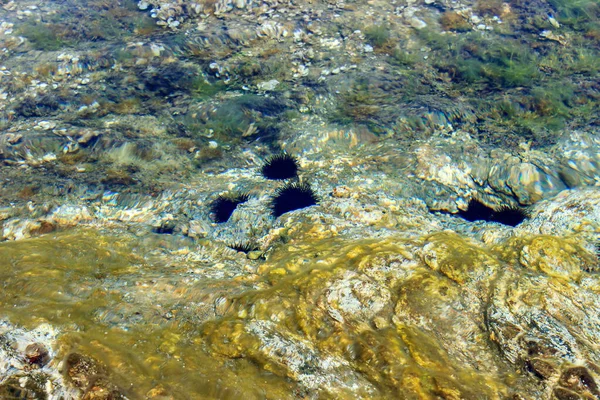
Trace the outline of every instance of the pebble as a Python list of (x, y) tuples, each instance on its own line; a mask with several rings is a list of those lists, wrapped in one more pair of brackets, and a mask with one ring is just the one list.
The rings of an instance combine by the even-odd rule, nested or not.
[(46, 130), (54, 129), (56, 126), (57, 125), (56, 122), (52, 121), (40, 121), (35, 128), (37, 129)]
[(265, 81), (257, 83), (257, 86), (258, 90), (265, 91), (271, 91), (275, 90), (280, 83), (278, 80), (272, 79), (274, 80)]
[(3, 8), (8, 11), (14, 11), (17, 7), (17, 5), (15, 1), (9, 1), (7, 4), (3, 5)]
[(427, 25), (424, 21), (418, 18), (413, 16), (409, 20), (410, 25), (414, 28), (418, 30), (425, 28)]

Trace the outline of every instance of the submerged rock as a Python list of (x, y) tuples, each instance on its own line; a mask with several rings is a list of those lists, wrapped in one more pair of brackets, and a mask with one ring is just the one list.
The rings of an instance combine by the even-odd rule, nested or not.
[[(596, 287), (599, 278), (591, 269), (599, 263), (597, 257), (583, 248), (578, 240), (554, 236), (522, 234), (490, 248), (476, 241), (468, 241), (455, 234), (444, 232), (414, 240), (393, 236), (378, 240), (304, 239), (282, 249), (261, 266), (262, 273), (271, 283), (267, 288), (237, 297), (227, 316), (204, 325), (203, 335), (213, 353), (235, 359), (248, 357), (261, 366), (310, 388), (313, 382), (320, 382), (318, 390), (335, 397), (343, 396), (376, 398), (424, 396), (433, 397), (440, 393), (454, 393), (457, 398), (500, 398), (525, 393), (539, 397), (548, 390), (563, 391), (549, 377), (579, 368), (582, 381), (588, 380), (590, 385), (571, 383), (581, 394), (594, 392), (598, 378), (594, 369), (584, 367), (597, 361), (596, 351), (588, 346), (598, 334)], [(338, 364), (339, 376), (348, 376), (342, 366), (350, 366), (371, 384), (356, 384), (352, 390), (346, 383), (328, 375), (326, 367)], [(298, 370), (298, 363), (303, 364), (308, 383)], [(529, 370), (531, 375), (518, 376), (522, 370)], [(503, 357), (495, 356), (498, 344)], [(543, 350), (530, 350), (543, 344)], [(536, 383), (541, 377), (544, 387)], [(595, 218), (596, 229), (600, 220)]]
[[(467, 0), (459, 2), (376, 2), (148, 0), (137, 2), (76, 1), (46, 2), (23, 0), (4, 4), (0, 40), (3, 51), (0, 76), (0, 318), (0, 398), (79, 399), (273, 399), (324, 398), (571, 399), (600, 397), (599, 332), (600, 140), (598, 135), (597, 36), (593, 26), (597, 5), (538, 2), (502, 3)], [(292, 155), (288, 173), (264, 173), (271, 154)], [(277, 197), (291, 187), (306, 189), (309, 199)], [(234, 205), (218, 208), (218, 195), (240, 193)], [(560, 28), (559, 42), (544, 33)]]
[[(276, 394), (278, 398), (292, 398), (292, 392), (311, 397), (396, 398), (451, 396), (458, 398), (501, 398), (524, 395), (548, 399), (546, 393), (595, 395), (600, 377), (595, 366), (599, 357), (593, 344), (600, 333), (600, 316), (598, 261), (594, 248), (600, 229), (600, 219), (595, 204), (600, 202), (599, 190), (568, 190), (532, 208), (533, 218), (514, 228), (491, 223), (473, 223), (439, 214), (446, 228), (431, 229), (431, 214), (419, 203), (404, 202), (402, 208), (390, 207), (387, 217), (368, 226), (361, 222), (369, 197), (330, 196), (321, 207), (288, 214), (280, 224), (263, 233), (261, 259), (225, 250), (205, 238), (192, 241), (177, 234), (146, 236), (122, 233), (104, 224), (105, 235), (98, 235), (96, 228), (78, 229), (26, 241), (0, 243), (5, 259), (18, 267), (5, 277), (7, 288), (3, 296), (18, 308), (31, 307), (27, 298), (10, 290), (30, 267), (26, 280), (32, 288), (52, 273), (53, 281), (36, 295), (41, 303), (60, 299), (61, 314), (52, 309), (36, 306), (33, 316), (52, 319), (59, 326), (88, 324), (88, 330), (75, 333), (91, 344), (64, 356), (63, 369), (72, 387), (82, 390), (82, 396), (126, 396), (120, 388), (136, 382), (130, 395), (140, 396), (152, 392), (157, 377), (166, 385), (158, 392), (173, 397), (192, 391), (201, 397), (214, 392), (236, 396), (247, 388), (249, 398), (259, 397), (260, 390)], [(23, 362), (43, 369), (57, 368), (54, 353), (47, 359), (43, 350), (56, 345), (34, 339), (24, 350)], [(574, 226), (562, 224), (561, 214), (587, 210)], [(147, 368), (145, 360), (170, 364), (169, 370)], [(23, 324), (31, 318), (14, 312), (11, 317)], [(42, 269), (33, 261), (42, 254), (46, 262)], [(485, 232), (468, 235), (466, 224)], [(342, 218), (351, 209), (358, 219)], [(76, 334), (64, 332), (62, 342)], [(268, 380), (257, 379), (267, 373)]]
[[(600, 194), (596, 187), (576, 188), (596, 182), (598, 141), (590, 134), (574, 133), (546, 153), (524, 148), (519, 151), (488, 150), (466, 132), (458, 130), (409, 143), (401, 152), (395, 137), (381, 140), (360, 130), (325, 127), (321, 118), (309, 115), (276, 135), (289, 152), (298, 155), (298, 180), (311, 183), (318, 205), (271, 216), (272, 197), (282, 185), (260, 177), (261, 159), (270, 154), (258, 144), (232, 153), (225, 164), (200, 169), (190, 163), (197, 145), (210, 142), (189, 137), (189, 130), (168, 130), (152, 117), (106, 119), (106, 130), (69, 128), (62, 137), (34, 130), (17, 141), (2, 141), (3, 171), (8, 171), (2, 194), (15, 205), (0, 208), (3, 289), (2, 304), (12, 323), (26, 326), (47, 319), (58, 329), (57, 338), (22, 351), (18, 378), (4, 368), (8, 390), (14, 390), (16, 379), (33, 378), (37, 370), (58, 371), (62, 359), (65, 381), (59, 387), (79, 398), (161, 397), (184, 398), (236, 397), (317, 398), (500, 398), (523, 395), (539, 398), (594, 395), (599, 377), (594, 340), (600, 333), (596, 247), (600, 230)], [(242, 112), (244, 124), (282, 116), (288, 104), (274, 97), (233, 96), (217, 104), (203, 103), (193, 121), (211, 121), (221, 108), (227, 118)], [(531, 216), (515, 227), (482, 221), (470, 222), (437, 210), (459, 213), (473, 198), (498, 211), (502, 206), (527, 205)], [(224, 223), (213, 222), (210, 205), (217, 193), (250, 192), (250, 198), (233, 209)], [(221, 141), (231, 137), (208, 130), (193, 133)], [(87, 174), (80, 186), (70, 182), (73, 172)], [(60, 159), (44, 159), (44, 154), (66, 148)], [(210, 125), (235, 132), (238, 139), (245, 135), (227, 125)], [(48, 388), (31, 387), (31, 393), (52, 393)], [(176, 139), (180, 148), (158, 146)], [(173, 92), (185, 89), (187, 74)], [(24, 189), (16, 183), (20, 178), (29, 183)], [(57, 342), (66, 343), (57, 357)], [(65, 146), (79, 141), (81, 148)]]

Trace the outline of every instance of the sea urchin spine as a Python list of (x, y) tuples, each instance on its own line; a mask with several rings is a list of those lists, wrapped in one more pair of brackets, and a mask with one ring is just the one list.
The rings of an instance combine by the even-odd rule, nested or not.
[(464, 219), (471, 222), (478, 221), (495, 222), (510, 226), (516, 226), (529, 217), (529, 213), (523, 208), (512, 206), (503, 206), (496, 210), (475, 199), (471, 199), (469, 202), (468, 207), (466, 211), (459, 211), (458, 215)]
[(259, 249), (258, 245), (252, 242), (235, 242), (233, 243), (229, 244), (226, 246), (238, 252), (242, 252), (246, 254), (247, 254), (252, 251), (255, 251)]
[(234, 194), (220, 195), (213, 201), (210, 207), (211, 212), (213, 213), (215, 222), (220, 223), (227, 222), (238, 205), (245, 202), (249, 199), (249, 195), (246, 193), (232, 193)]
[(261, 170), (262, 175), (267, 179), (276, 180), (283, 180), (297, 177), (299, 168), (297, 158), (285, 152), (284, 153), (272, 156), (268, 159), (262, 167)]
[(291, 182), (278, 189), (272, 200), (271, 208), (273, 216), (278, 217), (285, 213), (317, 204), (320, 201), (308, 183)]
[(490, 221), (495, 222), (514, 227), (518, 225), (526, 219), (530, 217), (528, 211), (522, 208), (513, 206), (504, 206), (499, 209), (493, 212), (490, 218)]

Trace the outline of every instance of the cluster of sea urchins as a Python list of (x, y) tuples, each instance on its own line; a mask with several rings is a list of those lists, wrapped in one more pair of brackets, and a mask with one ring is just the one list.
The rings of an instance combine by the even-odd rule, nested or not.
[[(318, 204), (318, 198), (308, 183), (301, 183), (295, 180), (291, 180), (277, 190), (271, 202), (271, 209), (273, 216), (278, 217), (285, 213)], [(280, 180), (293, 179), (298, 177), (299, 168), (297, 159), (286, 152), (270, 157), (261, 168), (262, 175), (267, 179)]]
[[(272, 180), (290, 180), (277, 190), (271, 202), (271, 211), (273, 216), (278, 217), (285, 213), (318, 204), (319, 199), (308, 183), (301, 183), (294, 179), (298, 178), (299, 165), (296, 157), (285, 152), (280, 154), (269, 157), (261, 168), (261, 173), (264, 178)], [(215, 222), (220, 223), (227, 222), (238, 205), (247, 201), (249, 197), (247, 193), (232, 193), (221, 195), (211, 203), (211, 211), (214, 217)]]
[[(269, 157), (261, 168), (261, 173), (266, 179), (277, 180), (290, 180), (277, 190), (271, 202), (271, 214), (276, 218), (288, 212), (316, 205), (320, 201), (308, 183), (297, 181), (299, 168), (297, 158), (285, 152)], [(470, 200), (467, 210), (458, 212), (458, 216), (469, 221), (483, 220), (489, 222), (496, 222), (514, 227), (530, 216), (525, 209), (518, 207), (509, 207), (505, 206), (498, 209), (491, 208), (476, 199)], [(242, 193), (221, 195), (212, 203), (211, 210), (214, 215), (215, 221), (219, 223), (226, 222), (238, 205), (248, 200), (248, 194)]]

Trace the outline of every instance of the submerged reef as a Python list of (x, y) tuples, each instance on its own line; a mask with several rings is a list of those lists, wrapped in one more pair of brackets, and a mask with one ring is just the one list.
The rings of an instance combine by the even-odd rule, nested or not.
[(600, 86), (600, 6), (594, 0), (414, 2), (234, 1), (225, 0), (63, 1), (4, 0), (0, 5), (0, 274), (0, 398), (73, 399), (496, 399), (590, 399), (599, 397), (600, 277)]
[[(219, 243), (176, 235), (146, 237), (112, 228), (97, 218), (86, 226), (28, 240), (0, 242), (1, 253), (13, 268), (1, 270), (7, 285), (0, 298), (5, 317), (24, 328), (3, 324), (8, 352), (2, 356), (34, 365), (38, 378), (52, 383), (53, 390), (89, 393), (90, 386), (118, 397), (162, 396), (199, 398), (259, 398), (266, 392), (278, 398), (295, 398), (297, 393), (317, 398), (434, 398), (445, 392), (459, 398), (501, 398), (525, 395), (543, 399), (572, 392), (582, 397), (593, 395), (600, 378), (594, 366), (597, 356), (592, 341), (599, 335), (598, 264), (595, 246), (600, 230), (600, 194), (596, 189), (566, 191), (533, 207), (532, 217), (515, 228), (484, 222), (477, 231), (468, 233), (469, 222), (449, 216), (445, 226), (418, 200), (376, 205), (371, 195), (337, 188), (334, 196), (323, 199), (324, 206), (287, 214), (286, 223), (275, 226), (262, 240), (262, 256), (252, 256), (259, 248), (249, 242), (229, 245), (238, 251), (224, 250)], [(20, 281), (37, 288), (36, 300), (15, 294)], [(31, 370), (2, 369), (13, 377), (30, 376)], [(71, 324), (88, 324), (86, 331), (65, 328)], [(50, 321), (54, 325), (39, 326), (39, 319)], [(54, 372), (60, 363), (67, 376)]]

